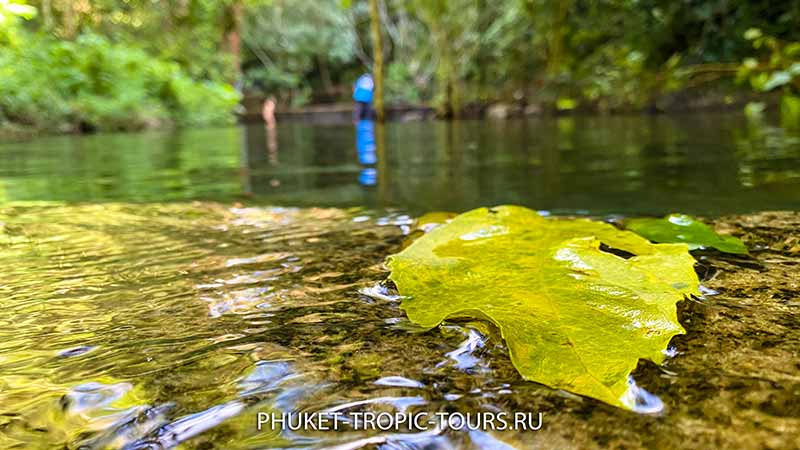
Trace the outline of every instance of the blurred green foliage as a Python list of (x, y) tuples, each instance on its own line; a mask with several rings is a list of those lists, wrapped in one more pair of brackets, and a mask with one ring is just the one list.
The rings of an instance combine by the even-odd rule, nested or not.
[(309, 100), (312, 90), (324, 95), (332, 93), (335, 97), (334, 86), (345, 81), (339, 75), (351, 65), (356, 57), (355, 53), (358, 37), (347, 11), (342, 8), (337, 0), (322, 0), (310, 2), (284, 2), (280, 1), (256, 3), (250, 5), (244, 18), (242, 39), (245, 45), (244, 72), (245, 87), (263, 92), (278, 93), (284, 99), (296, 105), (300, 105)]
[[(379, 0), (386, 66), (385, 96), (390, 103), (425, 103), (435, 105), (444, 116), (494, 102), (506, 102), (539, 111), (620, 111), (658, 108), (663, 98), (696, 99), (713, 90), (728, 99), (731, 92), (779, 92), (784, 115), (800, 109), (798, 86), (800, 64), (800, 0), (777, 2), (764, 0)], [(0, 0), (0, 120), (53, 129), (132, 129), (169, 124), (194, 125), (230, 122), (239, 95), (275, 95), (282, 107), (321, 102), (349, 101), (352, 81), (372, 67), (367, 1), (360, 0), (78, 0)]]
[[(780, 108), (782, 120), (786, 126), (795, 127), (800, 126), (800, 42), (787, 42), (770, 35), (765, 35), (759, 28), (750, 28), (744, 34), (745, 39), (752, 42), (756, 55), (745, 59), (740, 66), (737, 77), (740, 82), (747, 82), (753, 89), (764, 92), (775, 91), (781, 92)], [(749, 115), (757, 114), (759, 107), (755, 103), (748, 106), (747, 111)]]
[(25, 46), (9, 47), (0, 50), (0, 76), (4, 81), (0, 86), (0, 105), (6, 118), (16, 122), (46, 129), (71, 129), (77, 127), (107, 130), (138, 129), (172, 123), (179, 125), (203, 125), (229, 122), (232, 118), (230, 112), (240, 98), (231, 86), (213, 81), (195, 81), (175, 62), (153, 58), (145, 50), (129, 45), (115, 44), (100, 35), (85, 33), (70, 41), (63, 41), (40, 35), (26, 37)]
[[(153, 49), (142, 46), (132, 34), (124, 39), (125, 27), (114, 27), (115, 33), (100, 34), (107, 24), (61, 26), (26, 23), (21, 19), (44, 19), (29, 5), (20, 10), (26, 14), (9, 14), (6, 2), (2, 13), (7, 19), (2, 22), (0, 37), (4, 41), (0, 52), (0, 124), (4, 121), (52, 131), (95, 130), (132, 130), (170, 125), (189, 126), (231, 123), (234, 119), (232, 112), (241, 98), (231, 85), (222, 80), (222, 71), (201, 73), (199, 69), (169, 56), (173, 49), (166, 45), (161, 54), (154, 54)], [(110, 17), (98, 16), (110, 20), (122, 17), (110, 12)], [(206, 59), (218, 59), (209, 52)], [(120, 19), (125, 23), (140, 19), (131, 19)], [(159, 36), (153, 28), (152, 37)]]

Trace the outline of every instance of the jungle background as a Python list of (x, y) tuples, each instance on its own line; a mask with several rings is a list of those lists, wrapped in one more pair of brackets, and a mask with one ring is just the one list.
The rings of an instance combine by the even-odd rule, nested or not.
[[(274, 95), (283, 110), (318, 103), (349, 102), (352, 82), (382, 58), (383, 97), (388, 104), (432, 105), (443, 118), (493, 111), (494, 115), (582, 112), (610, 113), (708, 107), (744, 107), (749, 115), (774, 107), (789, 125), (800, 119), (800, 1), (684, 0), (299, 0), (44, 0), (38, 1), (0, 0), (0, 129), (27, 129), (58, 132), (142, 129), (169, 126), (203, 126), (234, 122), (242, 97)], [(376, 53), (373, 42), (381, 42), (382, 52)]]

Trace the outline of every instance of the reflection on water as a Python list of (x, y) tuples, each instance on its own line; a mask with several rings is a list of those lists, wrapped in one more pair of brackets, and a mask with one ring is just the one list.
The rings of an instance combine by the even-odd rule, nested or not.
[(708, 215), (769, 209), (796, 209), (800, 203), (800, 134), (758, 122), (749, 122), (739, 114), (707, 114), (687, 116), (571, 117), (518, 121), (490, 122), (486, 121), (395, 123), (379, 126), (366, 120), (350, 126), (312, 126), (300, 124), (280, 124), (274, 129), (259, 123), (235, 128), (155, 133), (49, 137), (29, 142), (0, 144), (0, 200), (153, 201), (200, 199), (228, 200), (246, 198), (261, 203), (293, 206), (348, 206), (397, 207), (415, 214), (436, 210), (463, 211), (479, 205), (513, 203), (556, 212), (589, 213), (662, 213), (678, 211)]
[[(791, 282), (800, 251), (790, 234), (800, 223), (795, 215), (771, 225), (765, 218), (742, 218), (759, 235), (749, 238), (761, 248), (750, 262), (714, 255), (700, 259), (713, 278), (705, 282), (718, 293), (713, 299), (684, 302), (680, 317), (689, 334), (674, 339), (674, 356), (663, 369), (643, 362), (634, 374), (638, 387), (631, 400), (647, 408), (654, 405), (643, 389), (659, 396), (665, 411), (659, 416), (638, 415), (520, 379), (497, 332), (483, 323), (452, 323), (426, 332), (407, 323), (394, 295), (379, 284), (386, 276), (382, 258), (400, 249), (412, 222), (408, 215), (362, 210), (235, 207), (212, 203), (65, 205), (54, 203), (16, 203), (0, 209), (0, 296), (0, 448), (79, 449), (260, 448), (500, 448), (602, 448), (612, 441), (623, 447), (707, 448), (712, 446), (754, 448), (765, 441), (786, 448), (796, 437), (789, 431), (800, 429), (796, 405), (796, 342), (800, 337)], [(417, 432), (278, 430), (255, 428), (258, 413), (325, 412), (530, 412), (543, 414), (542, 428), (528, 433), (457, 430), (441, 426)]]
[(359, 173), (358, 180), (362, 186), (375, 186), (377, 182), (377, 169), (374, 167), (377, 161), (376, 145), (374, 127), (374, 122), (371, 120), (360, 120), (356, 125), (356, 151), (358, 156), (358, 160), (362, 167)]

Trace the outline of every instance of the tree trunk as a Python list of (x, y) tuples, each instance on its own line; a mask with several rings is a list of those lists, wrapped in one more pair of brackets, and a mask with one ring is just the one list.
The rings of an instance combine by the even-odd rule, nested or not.
[(77, 35), (79, 23), (79, 17), (73, 6), (72, 2), (62, 0), (57, 3), (57, 6), (61, 13), (62, 18), (61, 29), (61, 35), (63, 38), (71, 40)]
[(449, 77), (447, 82), (448, 96), (448, 108), (450, 112), (450, 118), (456, 119), (460, 117), (462, 108), (461, 99), (460, 80), (456, 73), (456, 68), (455, 63), (449, 56), (448, 59), (450, 68), (449, 73)]
[(320, 73), (320, 77), (325, 95), (332, 95), (334, 88), (333, 83), (330, 72), (327, 62), (323, 56), (317, 54), (317, 63)]
[(44, 23), (44, 28), (46, 32), (51, 32), (53, 29), (53, 13), (51, 0), (43, 0), (41, 8), (42, 8), (42, 12)]
[(241, 27), (244, 4), (242, 0), (234, 0), (229, 7), (227, 14), (227, 24), (225, 34), (225, 39), (227, 47), (232, 59), (233, 73), (232, 85), (241, 79)]
[(384, 112), (383, 91), (383, 50), (378, 0), (369, 0), (370, 12), (370, 21), (371, 37), (373, 52), (373, 70), (374, 90), (373, 99), (376, 116), (378, 122), (383, 122), (385, 118)]
[(566, 22), (567, 14), (571, 6), (571, 0), (555, 0), (551, 17), (552, 22), (551, 26), (550, 35), (548, 38), (548, 56), (547, 71), (549, 75), (554, 76), (558, 75), (562, 69), (564, 48), (564, 43), (566, 28)]
[(453, 49), (449, 46), (446, 39), (440, 39), (435, 42), (437, 42), (439, 53), (439, 61), (437, 71), (437, 75), (438, 83), (443, 91), (444, 97), (440, 109), (440, 113), (443, 117), (451, 119), (459, 117), (461, 108), (461, 95), (459, 87), (459, 83)]

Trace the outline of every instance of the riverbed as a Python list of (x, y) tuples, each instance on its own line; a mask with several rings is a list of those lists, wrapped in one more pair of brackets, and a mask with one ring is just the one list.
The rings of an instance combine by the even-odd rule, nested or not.
[[(796, 274), (800, 263), (800, 139), (797, 132), (727, 114), (691, 117), (577, 117), (529, 121), (389, 124), (385, 129), (336, 126), (279, 125), (276, 130), (255, 126), (173, 132), (50, 137), (0, 145), (4, 163), (0, 175), (0, 292), (0, 448), (104, 449), (419, 448), (795, 448), (800, 446), (800, 283)], [(704, 296), (679, 303), (679, 320), (688, 333), (674, 338), (664, 366), (642, 360), (633, 375), (637, 385), (658, 398), (664, 408), (650, 415), (632, 412), (523, 380), (510, 363), (504, 342), (485, 323), (453, 322), (433, 330), (419, 330), (406, 319), (385, 280), (384, 259), (407, 243), (417, 216), (430, 211), (461, 212), (476, 206), (518, 203), (551, 215), (580, 215), (613, 221), (623, 216), (685, 212), (699, 215), (718, 230), (741, 238), (752, 252), (747, 256), (695, 251)], [(258, 430), (258, 414), (337, 412), (433, 414), (526, 413), (537, 419), (537, 429), (475, 430), (440, 424), (425, 430)]]

